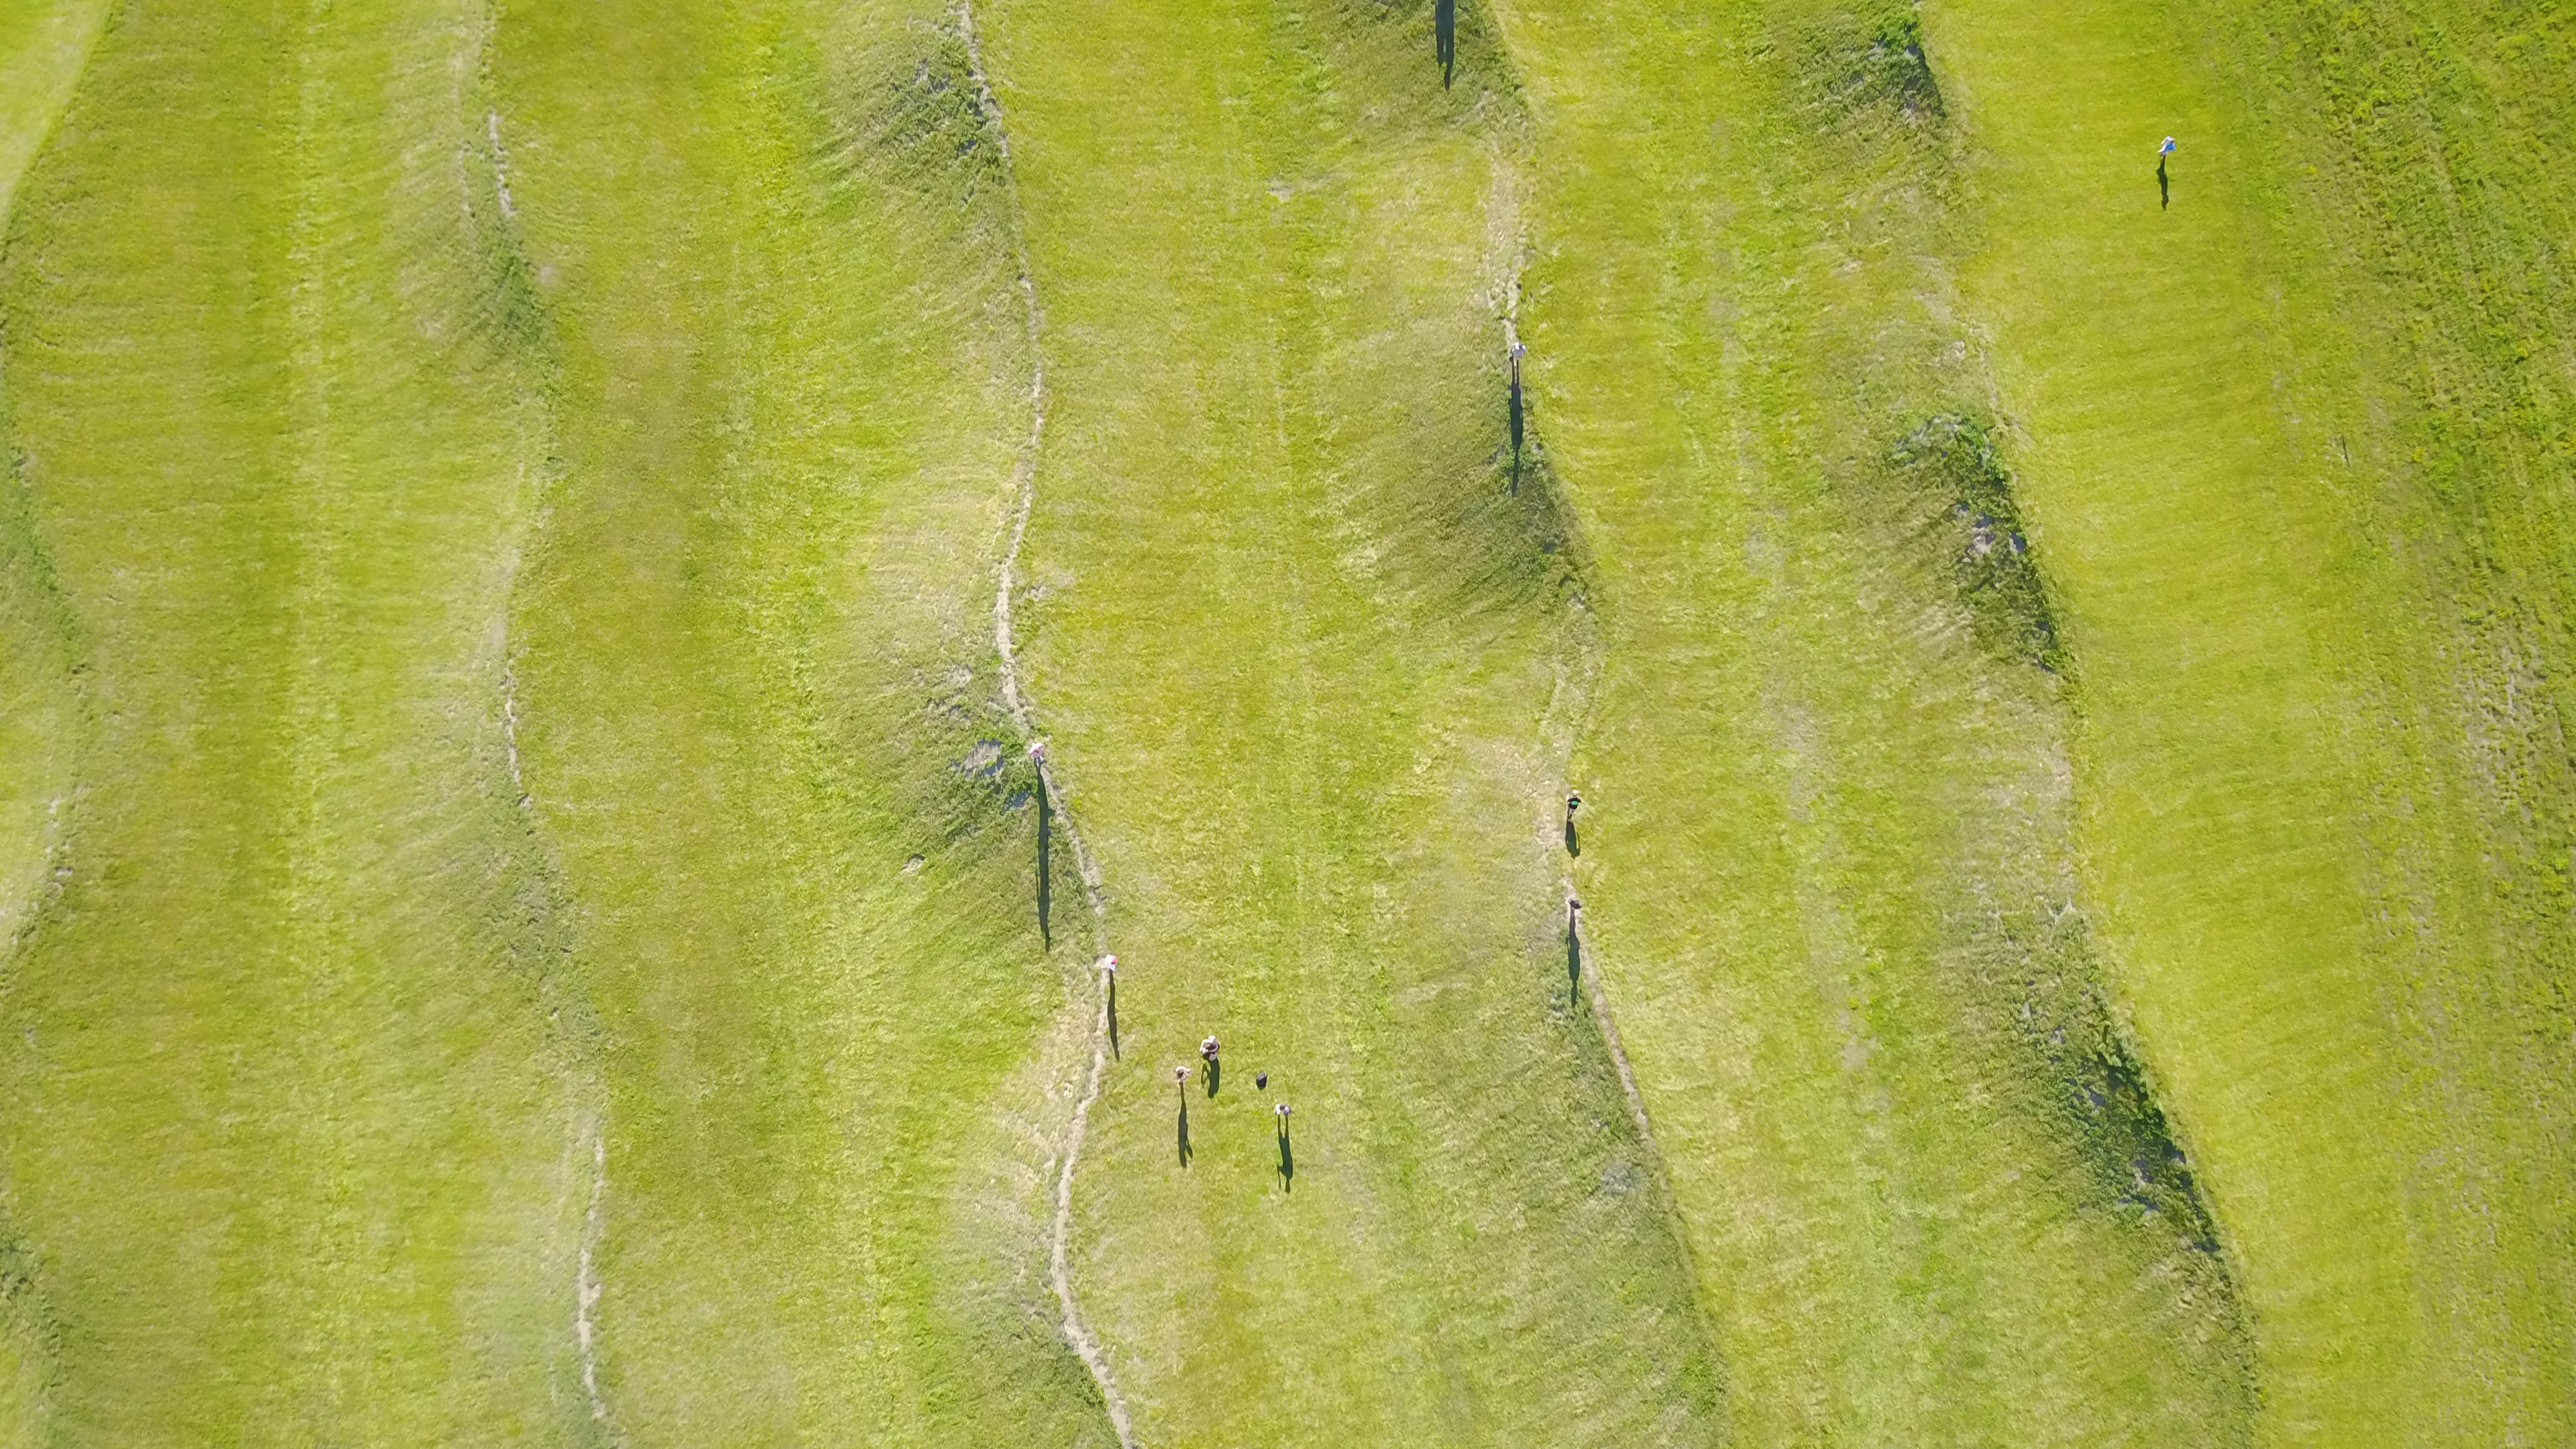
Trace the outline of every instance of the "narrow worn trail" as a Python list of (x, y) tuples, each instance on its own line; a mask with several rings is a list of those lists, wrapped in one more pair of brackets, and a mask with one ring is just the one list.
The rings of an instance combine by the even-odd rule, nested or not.
[[(1030, 430), (1013, 468), (1013, 504), (1005, 545), (998, 565), (995, 604), (995, 638), (1003, 701), (1022, 738), (1029, 742), (1050, 809), (1072, 849), (1091, 918), (1093, 946), (1102, 957), (1108, 952), (1106, 907), (1099, 872), (1043, 752), (1017, 673), (1011, 610), (1018, 560), (1035, 502), (1035, 473), (1048, 417), (1042, 312), (1026, 245), (1021, 205), (1005, 119), (984, 67), (971, 0), (959, 0), (959, 26), (976, 92), (1001, 154), (1016, 273), (1022, 294), (1030, 365)], [(1095, 1000), (1089, 1068), (1065, 1134), (1050, 1240), (1050, 1279), (1061, 1310), (1062, 1330), (1093, 1377), (1122, 1447), (1137, 1449), (1131, 1419), (1103, 1349), (1084, 1323), (1069, 1264), (1074, 1179), (1087, 1130), (1089, 1113), (1099, 1097), (1109, 1058), (1109, 1006), (1105, 988), (1095, 972), (1091, 985)]]

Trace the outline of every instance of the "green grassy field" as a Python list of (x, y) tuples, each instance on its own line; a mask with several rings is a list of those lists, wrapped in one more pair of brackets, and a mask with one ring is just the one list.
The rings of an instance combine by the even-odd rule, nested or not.
[[(2333, 26), (2195, 15), (2207, 39), (2186, 49), (2148, 16), (2085, 13), (2045, 35), (2011, 6), (1942, 10), (1976, 132), (1988, 135), (1997, 244), (1968, 286), (1994, 321), (2001, 393), (2030, 438), (2026, 476), (2086, 659), (2085, 839), (2105, 923), (2144, 1040), (2193, 1128), (2262, 1333), (2267, 1414), (2285, 1435), (2346, 1442), (2398, 1423), (2423, 1442), (2545, 1442), (2571, 1423), (2568, 1128), (2569, 762), (2557, 707), (2565, 699), (2568, 377), (2522, 366), (2533, 336), (2565, 329), (2567, 303), (2509, 278), (2559, 244), (2564, 189), (2521, 166), (2566, 139), (2566, 21), (2523, 40), (2558, 52), (2559, 70), (2477, 78), (2470, 57), (2515, 63), (2498, 15), (2352, 13)], [(2134, 158), (2180, 127), (2201, 137), (2166, 212)], [(2248, 96), (2250, 59), (2289, 94)], [(2435, 178), (2452, 151), (2485, 177)]]
[[(302, 1443), (2544, 1445), (2576, 1436), (2576, 769), (2566, 737), (2576, 573), (2576, 12), (2551, 3), (1477, 0), (1443, 85), (1432, 0), (713, 0), (255, 6), (0, 0), (0, 1444)], [(1505, 381), (1510, 339), (1527, 342), (1528, 447), (1512, 455)]]

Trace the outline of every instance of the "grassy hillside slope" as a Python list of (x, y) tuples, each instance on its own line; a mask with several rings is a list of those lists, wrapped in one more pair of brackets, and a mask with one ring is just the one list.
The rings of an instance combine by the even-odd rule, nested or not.
[[(1078, 1281), (1146, 1443), (1708, 1443), (1720, 1430), (1716, 1374), (1654, 1174), (1590, 1021), (1572, 1006), (1562, 934), (1561, 745), (1584, 674), (1566, 534), (1543, 476), (1509, 491), (1501, 365), (1524, 121), (1482, 23), (1471, 13), (1453, 90), (1431, 63), (1430, 7), (1184, 2), (1107, 7), (998, 6), (989, 45), (1025, 188), (1053, 392), (1023, 604), (1031, 694), (1108, 891), (1120, 976), (1120, 1047), (1079, 1176)], [(1209, 1032), (1224, 1040), (1219, 1089), (1171, 1080)], [(1271, 1106), (1296, 1108), (1283, 1148)]]
[[(2290, 1442), (2502, 1443), (2546, 1441), (2570, 1419), (2570, 1114), (2576, 1107), (2567, 985), (2572, 787), (2566, 744), (2572, 311), (2566, 279), (2571, 31), (2544, 9), (2468, 6), (2032, 7), (1972, 0), (1936, 12), (1935, 51), (1962, 83), (1994, 224), (1969, 290), (1997, 348), (2003, 399), (2023, 432), (2029, 497), (2085, 669), (2084, 840), (2124, 989), (2187, 1122), (2243, 1267), (2257, 1330), (2268, 1440)], [(2179, 133), (2172, 207), (2160, 207), (2151, 148)]]
[(11, 956), (0, 1055), (8, 1208), (44, 1360), (35, 1429), (53, 1443), (304, 1442), (355, 1435), (459, 1443), (527, 1437), (568, 1422), (576, 1187), (566, 1141), (582, 1067), (550, 941), (541, 856), (511, 801), (501, 711), (503, 601), (539, 462), (525, 372), (499, 325), (490, 181), (470, 93), (483, 18), (475, 7), (344, 8), (312, 34), (272, 10), (134, 5), (107, 29), (52, 147), (20, 187), (0, 275), (0, 333), (19, 481), (58, 597), (50, 641), (78, 679), (78, 786), (65, 797), (53, 892)]
[[(71, 782), (76, 711), (61, 601), (10, 467), (0, 534), (0, 952), (0, 997), (5, 999), (21, 934), (37, 908), (63, 824), (58, 804)], [(16, 185), (61, 111), (104, 15), (105, 4), (48, 2), (0, 7), (0, 227), (4, 227)], [(9, 1178), (0, 1170), (0, 1445), (32, 1444), (39, 1431), (51, 1356), (26, 1244), (11, 1223)], [(7, 428), (6, 372), (0, 372), (0, 436)]]
[(1031, 778), (993, 705), (992, 554), (1026, 417), (1023, 331), (993, 142), (974, 106), (950, 10), (772, 5), (530, 7), (505, 16), (495, 70), (513, 188), (557, 368), (550, 391), (561, 473), (514, 622), (526, 791), (558, 859), (605, 1044), (592, 1303), (603, 1414), (619, 1442), (1108, 1443), (1109, 1427), (1057, 1329), (1042, 1267), (1070, 1040), (1085, 1024), (1036, 930)]
[(0, 9), (0, 215), (5, 215), (19, 178), (47, 137), (75, 83), (108, 9), (105, 0), (16, 0)]
[[(990, 109), (957, 0), (0, 1), (0, 1444), (1116, 1444), (1049, 1280), (1058, 1186), (1093, 1044), (1101, 940), (1125, 960), (1069, 1211), (1071, 1282), (1142, 1444), (2537, 1444), (2576, 1424), (2576, 673), (2576, 9), (2535, 1), (1485, 0), (1461, 6), (1455, 75), (1434, 61), (1434, 0), (985, 0)], [(1108, 908), (1100, 930), (1001, 689), (993, 597), (1025, 477), (1036, 505), (1013, 578), (1018, 677)], [(1528, 341), (1529, 446), (1508, 443), (1507, 341)]]
[(1543, 134), (1530, 319), (1539, 424), (1597, 558), (1608, 669), (1575, 772), (1590, 804), (1581, 875), (1594, 944), (1702, 1266), (1745, 1442), (2210, 1443), (2241, 1439), (2249, 1406), (2237, 1317), (2210, 1227), (2089, 951), (2070, 835), (2063, 652), (1979, 418), (1983, 389), (1945, 278), (1964, 237), (1945, 110), (1901, 8), (1787, 4), (1717, 11), (1514, 0), (1500, 7)]

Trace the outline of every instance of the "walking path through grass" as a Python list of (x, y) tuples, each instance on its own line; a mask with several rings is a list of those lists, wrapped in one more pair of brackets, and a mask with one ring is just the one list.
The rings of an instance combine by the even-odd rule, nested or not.
[[(1455, 90), (1439, 91), (1427, 24), (1344, 9), (1188, 2), (1118, 7), (979, 6), (987, 60), (1009, 116), (1046, 320), (1051, 410), (1016, 617), (1027, 688), (1102, 871), (1121, 946), (1118, 1049), (1076, 1185), (1075, 1279), (1145, 1443), (1705, 1443), (1717, 1433), (1716, 1370), (1616, 1080), (1566, 981), (1555, 815), (1562, 779), (1544, 724), (1567, 658), (1566, 544), (1539, 479), (1504, 492), (1501, 289), (1516, 244), (1507, 205), (1522, 126), (1507, 81), (1471, 32)], [(1171, 1078), (1210, 1032), (1223, 1040), (1221, 1088)], [(1295, 1107), (1284, 1147), (1272, 1107)]]
[(600, 1383), (621, 1442), (690, 1444), (768, 1436), (882, 1444), (1115, 1442), (1081, 1365), (1062, 1341), (1046, 1275), (1055, 1159), (1091, 1016), (1079, 942), (1043, 952), (1034, 914), (1032, 773), (1001, 709), (988, 608), (1029, 374), (998, 148), (980, 112), (954, 8), (924, 4), (868, 12), (786, 3), (674, 12), (651, 6), (526, 14), (503, 34), (495, 68), (520, 211), (559, 369), (553, 393), (563, 475), (518, 613), (529, 788), (579, 914), (576, 946), (606, 1040), (607, 1203), (598, 1256)]
[[(2576, 948), (2576, 355), (2576, 13), (2465, 0), (2066, 0), (1494, 0), (1462, 6), (1445, 89), (1429, 0), (731, 0), (0, 3), (0, 1444), (1493, 1444), (2521, 1444), (2576, 1423), (2576, 1019), (2564, 968)], [(1529, 448), (1507, 446), (1506, 344), (1528, 340)]]
[[(1035, 474), (1045, 439), (1047, 400), (1043, 313), (1025, 243), (1025, 219), (1012, 162), (1007, 123), (982, 60), (980, 37), (970, 0), (959, 0), (957, 17), (976, 99), (1002, 164), (1001, 186), (1011, 234), (1010, 252), (1021, 297), (1030, 376), (1027, 439), (1012, 465), (1012, 488), (994, 600), (995, 639), (1002, 705), (1036, 761), (1038, 791), (1051, 810), (1038, 827), (1043, 844), (1060, 828), (1068, 845), (1091, 927), (1088, 944), (1097, 950), (1090, 986), (1096, 998), (1086, 1073), (1069, 1119), (1057, 1168), (1048, 1265), (1066, 1336), (1097, 1383), (1110, 1421), (1123, 1445), (1134, 1446), (1132, 1421), (1100, 1343), (1085, 1324), (1071, 1272), (1074, 1185), (1093, 1107), (1097, 1102), (1112, 1051), (1115, 955), (1109, 951), (1107, 911), (1099, 870), (1050, 770), (1020, 682), (1011, 606), (1019, 585), (1019, 564), (1035, 502)], [(1051, 909), (1049, 868), (1040, 865), (1041, 913)]]

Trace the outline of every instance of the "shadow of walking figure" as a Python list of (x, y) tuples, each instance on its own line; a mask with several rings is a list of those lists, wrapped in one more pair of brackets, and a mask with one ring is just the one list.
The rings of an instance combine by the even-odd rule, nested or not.
[(1579, 1004), (1582, 994), (1582, 951), (1580, 939), (1580, 904), (1578, 899), (1568, 898), (1566, 936), (1570, 994)]
[(1274, 1109), (1277, 1121), (1276, 1142), (1279, 1158), (1278, 1171), (1282, 1181), (1283, 1191), (1293, 1190), (1293, 1180), (1295, 1169), (1289, 1121), (1289, 1106), (1282, 1102)]
[(1104, 979), (1105, 1000), (1104, 1005), (1106, 1034), (1113, 1059), (1120, 1055), (1117, 991), (1117, 959), (1114, 954), (1105, 954), (1100, 961)]
[(1435, 0), (1435, 36), (1437, 59), (1442, 68), (1444, 90), (1450, 87), (1456, 56), (1456, 0)]
[(1179, 1105), (1177, 1135), (1177, 1147), (1179, 1163), (1185, 1168), (1190, 1164), (1192, 1153), (1190, 1137), (1186, 1088), (1190, 1070), (1185, 1066), (1175, 1067), (1175, 1082), (1179, 1092)]
[(1036, 891), (1037, 911), (1042, 940), (1042, 949), (1052, 950), (1051, 923), (1051, 872), (1050, 867), (1051, 805), (1041, 770), (1040, 787), (1037, 794)]
[(1510, 487), (1515, 493), (1520, 473), (1524, 436), (1524, 406), (1522, 376), (1522, 360), (1526, 346), (1515, 341), (1511, 347), (1508, 399), (1509, 437), (1512, 453)]
[(2160, 155), (2157, 174), (2160, 192), (2160, 207), (2170, 209), (2170, 186), (2166, 160)]

